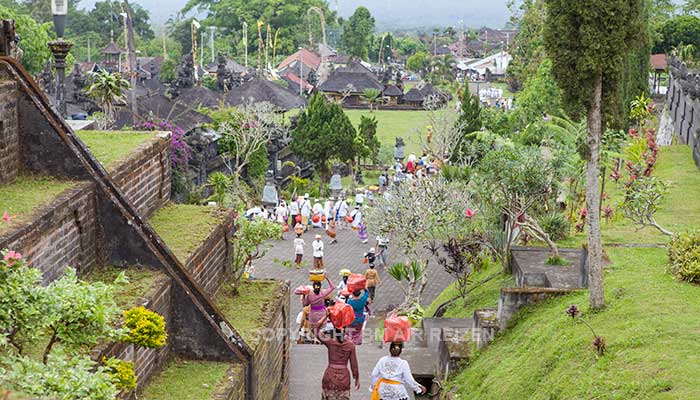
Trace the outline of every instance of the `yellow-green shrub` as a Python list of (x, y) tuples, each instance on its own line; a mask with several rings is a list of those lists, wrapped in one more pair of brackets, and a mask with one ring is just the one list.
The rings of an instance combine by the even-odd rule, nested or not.
[(668, 252), (669, 258), (669, 270), (681, 280), (696, 284), (700, 284), (700, 231), (690, 231), (692, 232), (682, 233), (675, 236), (670, 244)]
[(124, 312), (124, 336), (122, 341), (147, 348), (158, 348), (165, 345), (167, 337), (164, 318), (160, 315), (141, 306), (130, 309)]
[(104, 370), (111, 378), (113, 383), (119, 390), (130, 391), (134, 390), (137, 385), (137, 378), (134, 371), (134, 364), (117, 358), (108, 358), (110, 359), (105, 359), (103, 363), (105, 368)]

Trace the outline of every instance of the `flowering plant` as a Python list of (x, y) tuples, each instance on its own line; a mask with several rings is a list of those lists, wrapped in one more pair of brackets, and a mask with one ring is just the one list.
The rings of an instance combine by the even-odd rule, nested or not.
[(136, 130), (151, 131), (167, 131), (171, 132), (171, 145), (172, 151), (171, 160), (173, 168), (182, 171), (187, 169), (187, 164), (191, 155), (191, 149), (185, 140), (185, 133), (182, 128), (167, 121), (155, 119), (156, 120), (149, 120), (138, 123), (135, 127)]

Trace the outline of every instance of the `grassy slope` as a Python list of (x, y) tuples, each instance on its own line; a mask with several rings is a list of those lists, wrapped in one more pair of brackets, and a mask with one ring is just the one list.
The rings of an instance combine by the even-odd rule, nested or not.
[(115, 294), (115, 300), (120, 309), (126, 309), (137, 306), (140, 301), (148, 296), (156, 287), (157, 283), (169, 278), (163, 273), (146, 267), (135, 266), (124, 268), (113, 266), (93, 268), (83, 279), (90, 282), (100, 282), (112, 284), (123, 270), (128, 280), (127, 284), (116, 285)]
[[(694, 200), (700, 186), (700, 174), (694, 163), (690, 146), (676, 145), (661, 148), (658, 164), (654, 174), (661, 180), (669, 184), (669, 191), (661, 205), (657, 215), (658, 222), (666, 228), (676, 232), (683, 231), (697, 226), (700, 219), (700, 203)], [(666, 243), (668, 238), (653, 228), (645, 228), (639, 231), (634, 224), (627, 220), (616, 220), (610, 223), (602, 222), (602, 235), (604, 243)], [(609, 179), (605, 190), (614, 199), (605, 202), (615, 209), (619, 196)], [(583, 232), (572, 237), (561, 244), (578, 247), (587, 240)]]
[[(510, 286), (514, 286), (514, 278), (510, 275), (501, 273), (502, 267), (498, 264), (492, 263), (489, 267), (474, 274), (472, 278), (472, 286), (474, 290), (468, 294), (466, 304), (460, 301), (449, 308), (443, 316), (446, 318), (471, 318), (475, 310), (490, 307), (494, 307), (497, 305), (501, 287)], [(453, 283), (440, 294), (425, 310), (425, 315), (432, 316), (439, 305), (458, 295), (457, 286)], [(494, 278), (476, 287), (475, 285), (484, 280), (496, 274)]]
[(420, 153), (420, 138), (417, 130), (425, 134), (428, 118), (427, 111), (401, 111), (379, 110), (374, 111), (370, 114), (369, 110), (354, 110), (346, 109), (345, 112), (355, 127), (359, 126), (361, 115), (375, 116), (378, 121), (377, 134), (382, 146), (391, 149), (392, 155), (395, 142), (395, 138), (399, 136), (403, 138), (406, 145), (406, 156), (411, 152)]
[(224, 379), (227, 371), (231, 364), (219, 362), (186, 360), (177, 358), (168, 362), (163, 371), (153, 378), (151, 382), (147, 385), (140, 397), (143, 400), (203, 400), (211, 398), (220, 382)]
[(236, 329), (243, 338), (250, 346), (255, 347), (259, 339), (257, 332), (262, 329), (267, 305), (273, 300), (273, 294), (280, 284), (279, 282), (267, 281), (243, 280), (239, 287), (239, 292), (237, 296), (232, 296), (229, 288), (225, 285), (219, 290), (215, 298), (215, 302), (222, 311), (228, 320)]
[(78, 131), (77, 134), (81, 140), (85, 143), (96, 158), (106, 167), (113, 166), (116, 162), (124, 159), (139, 145), (154, 137), (154, 132), (116, 131)]
[(10, 224), (0, 219), (0, 233), (20, 226), (20, 225), (29, 221), (32, 213), (38, 207), (48, 203), (59, 194), (73, 185), (71, 181), (62, 181), (49, 177), (22, 175), (9, 184), (0, 186), (0, 216), (7, 212), (11, 218)]
[(186, 261), (190, 254), (196, 250), (222, 220), (223, 216), (222, 212), (216, 208), (210, 207), (169, 203), (154, 214), (150, 221), (151, 225), (182, 262)]
[(700, 322), (695, 311), (700, 307), (700, 288), (676, 281), (665, 272), (666, 254), (663, 249), (607, 249), (613, 261), (606, 274), (606, 290), (607, 308), (599, 313), (585, 316), (608, 344), (608, 354), (598, 360), (591, 347), (592, 335), (583, 324), (574, 324), (563, 312), (569, 304), (587, 305), (587, 292), (554, 299), (525, 311), (517, 323), (481, 353), (469, 367), (452, 380), (458, 387), (459, 399), (484, 399), (528, 398), (537, 399), (566, 398), (627, 399), (660, 398), (665, 399), (700, 398), (700, 377), (697, 373), (700, 360)]

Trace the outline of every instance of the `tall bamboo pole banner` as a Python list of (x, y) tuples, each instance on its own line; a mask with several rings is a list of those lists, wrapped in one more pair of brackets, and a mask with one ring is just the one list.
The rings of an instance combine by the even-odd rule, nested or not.
[(257, 24), (258, 36), (258, 72), (259, 76), (262, 76), (262, 58), (263, 46), (262, 31), (262, 27), (265, 23), (261, 20), (258, 20)]
[(248, 65), (248, 26), (247, 22), (243, 22), (243, 30), (244, 50), (244, 65), (247, 69)]
[(191, 25), (192, 55), (193, 64), (194, 68), (194, 76), (195, 80), (198, 80), (198, 72), (196, 67), (197, 63), (197, 31), (201, 26), (199, 22), (194, 18)]
[(278, 39), (279, 31), (280, 33), (280, 28), (277, 28), (274, 36), (273, 49), (273, 54), (272, 61), (273, 65), (277, 65), (276, 58), (276, 51)]

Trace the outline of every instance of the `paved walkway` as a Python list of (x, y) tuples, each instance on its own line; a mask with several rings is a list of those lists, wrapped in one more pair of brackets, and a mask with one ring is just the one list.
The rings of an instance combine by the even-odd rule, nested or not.
[[(324, 261), (328, 274), (335, 283), (339, 283), (339, 271), (345, 267), (356, 273), (363, 273), (367, 267), (362, 262), (363, 255), (371, 247), (375, 247), (374, 236), (370, 235), (370, 241), (367, 245), (360, 242), (355, 231), (341, 230), (338, 234), (338, 244), (328, 245), (329, 239), (321, 229), (312, 229), (303, 236), (307, 245), (305, 251), (305, 265), (300, 269), (283, 267), (280, 262), (293, 259), (293, 236), (291, 232), (286, 234), (286, 240), (277, 241), (264, 258), (254, 264), (254, 278), (286, 280), (291, 281), (291, 290), (308, 282), (308, 270), (311, 263), (311, 244), (316, 233), (322, 234), (326, 245)], [(317, 345), (298, 345), (294, 343), (291, 350), (290, 370), (290, 400), (315, 400), (321, 398), (321, 379), (327, 363), (325, 347)], [(373, 341), (372, 328), (379, 324), (375, 317), (369, 320), (364, 344), (358, 348), (362, 389), (358, 392), (353, 391), (352, 399), (360, 400), (371, 399), (368, 389), (371, 371), (378, 359), (389, 352), (385, 349), (379, 349), (379, 343)], [(397, 282), (380, 267), (378, 270), (383, 284), (376, 291), (376, 301), (372, 308), (374, 315), (381, 314), (402, 302), (404, 294)], [(430, 304), (453, 279), (439, 267), (433, 266), (428, 272), (429, 281), (423, 295), (423, 304)], [(406, 357), (412, 360), (424, 360), (426, 362), (412, 361), (414, 373), (431, 367), (430, 357), (420, 347), (405, 350)], [(301, 308), (299, 297), (292, 295), (291, 299), (290, 326), (293, 331), (297, 329), (296, 318)], [(388, 264), (404, 261), (397, 255), (395, 246), (390, 245)]]

